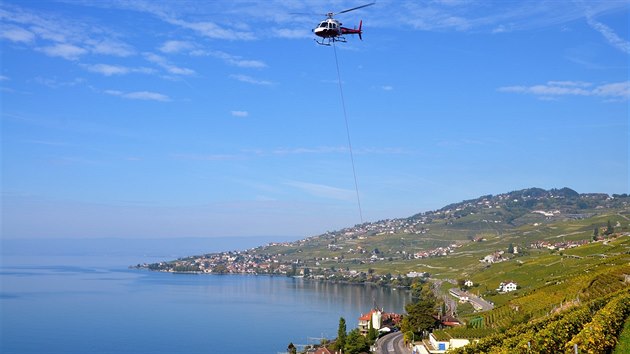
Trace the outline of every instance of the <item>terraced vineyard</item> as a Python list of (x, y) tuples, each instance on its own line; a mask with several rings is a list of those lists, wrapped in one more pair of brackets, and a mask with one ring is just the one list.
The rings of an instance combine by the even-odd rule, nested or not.
[[(515, 296), (493, 310), (483, 313), (472, 314), (465, 318), (466, 326), (445, 330), (440, 335), (445, 338), (466, 338), (479, 340), (474, 344), (459, 349), (454, 353), (526, 353), (531, 352), (558, 353), (572, 353), (576, 345), (580, 353), (602, 353), (611, 352), (617, 344), (618, 339), (630, 312), (630, 257), (628, 250), (630, 241), (625, 237), (610, 242), (606, 246), (609, 252), (603, 257), (586, 257), (579, 259), (580, 267), (567, 267), (565, 272), (547, 268), (563, 268), (556, 263), (550, 266), (545, 261), (530, 269), (534, 278), (542, 271), (550, 271), (550, 277), (546, 283)], [(591, 245), (591, 251), (599, 251), (602, 245)], [(584, 249), (578, 252), (585, 254)]]
[(610, 352), (617, 344), (619, 335), (630, 312), (630, 289), (627, 287), (621, 290), (569, 308), (557, 313), (511, 327), (503, 332), (487, 336), (468, 346), (454, 350), (453, 353), (558, 353), (573, 353), (576, 345), (580, 353), (603, 353)]

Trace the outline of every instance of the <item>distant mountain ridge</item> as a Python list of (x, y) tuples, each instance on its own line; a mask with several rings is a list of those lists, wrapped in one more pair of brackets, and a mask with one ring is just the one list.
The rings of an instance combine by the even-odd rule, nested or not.
[(515, 226), (519, 224), (516, 220), (529, 213), (539, 210), (559, 211), (563, 214), (579, 214), (590, 209), (623, 207), (623, 202), (628, 200), (628, 194), (614, 194), (610, 196), (604, 193), (587, 193), (581, 194), (570, 188), (565, 188), (547, 190), (540, 188), (529, 188), (496, 195), (485, 195), (477, 198), (450, 204), (438, 210), (420, 213), (413, 215), (408, 219), (415, 219), (429, 216), (444, 215), (457, 219), (472, 213), (479, 213), (492, 208), (501, 210), (494, 214), (501, 217), (501, 221)]
[(512, 231), (525, 224), (547, 224), (566, 220), (585, 219), (612, 209), (627, 209), (630, 205), (630, 198), (629, 194), (579, 193), (569, 187), (546, 189), (533, 187), (495, 195), (484, 195), (476, 198), (453, 203), (436, 210), (423, 212), (406, 217), (367, 222), (309, 237), (292, 243), (295, 246), (315, 245), (330, 239), (336, 242), (361, 236), (369, 237), (386, 234), (430, 234), (439, 229), (464, 232), (471, 238), (476, 234), (490, 230), (499, 234)]
[(609, 195), (605, 193), (579, 193), (568, 187), (558, 189), (554, 188), (547, 190), (541, 188), (533, 187), (495, 195), (485, 195), (472, 199), (450, 204), (439, 209), (415, 214), (409, 217), (405, 217), (368, 222), (339, 230), (326, 232), (326, 234), (342, 232), (350, 229), (367, 228), (371, 225), (387, 223), (413, 223), (419, 220), (430, 222), (440, 219), (455, 221), (469, 215), (492, 215), (495, 221), (511, 226), (518, 226), (522, 224), (520, 219), (535, 211), (559, 211), (562, 216), (573, 215), (577, 216), (581, 214), (591, 212), (596, 209), (621, 208), (630, 204), (630, 197), (626, 194), (615, 194)]
[[(474, 204), (487, 201), (500, 203), (507, 206), (510, 201), (514, 205), (520, 205), (526, 208), (543, 207), (549, 207), (554, 206), (552, 204), (570, 209), (575, 206), (584, 209), (595, 203), (604, 201), (610, 198), (606, 193), (594, 193), (580, 194), (574, 190), (567, 187), (559, 189), (554, 188), (549, 190), (534, 187), (496, 195), (486, 195), (473, 199), (447, 205), (438, 211), (444, 211), (451, 209), (461, 208), (464, 205)], [(548, 200), (557, 200), (566, 202), (552, 203), (545, 203), (546, 198)], [(577, 201), (585, 202), (581, 205), (576, 205)]]

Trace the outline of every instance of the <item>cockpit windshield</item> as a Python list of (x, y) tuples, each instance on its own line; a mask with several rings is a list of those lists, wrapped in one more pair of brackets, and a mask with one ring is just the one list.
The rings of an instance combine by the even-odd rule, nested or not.
[(328, 22), (324, 21), (320, 23), (319, 27), (322, 28), (327, 28), (327, 23)]

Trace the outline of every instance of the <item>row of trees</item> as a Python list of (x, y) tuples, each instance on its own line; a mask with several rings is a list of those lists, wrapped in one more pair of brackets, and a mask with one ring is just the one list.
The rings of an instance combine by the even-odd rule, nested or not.
[(437, 327), (437, 321), (434, 317), (438, 303), (429, 283), (425, 283), (417, 282), (412, 285), (412, 301), (405, 305), (406, 314), (402, 321), (401, 328), (407, 341), (411, 341), (414, 338), (422, 338), (429, 331)]
[(368, 352), (370, 348), (374, 343), (378, 337), (378, 333), (370, 321), (369, 330), (367, 336), (363, 336), (360, 332), (358, 328), (356, 328), (347, 333), (346, 322), (342, 316), (339, 321), (337, 339), (333, 345), (333, 350), (341, 350), (346, 354), (356, 354), (366, 352)]

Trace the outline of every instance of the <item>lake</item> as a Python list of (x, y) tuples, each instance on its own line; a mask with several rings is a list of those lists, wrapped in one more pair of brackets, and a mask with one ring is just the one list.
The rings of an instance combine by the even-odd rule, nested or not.
[[(129, 264), (166, 260), (159, 249), (174, 257), (218, 251), (209, 246), (192, 251), (186, 248), (198, 247), (191, 241), (183, 250), (178, 240), (163, 241), (158, 247), (150, 240), (137, 241), (136, 246), (128, 248), (120, 247), (121, 240), (82, 241), (68, 249), (58, 246), (62, 241), (49, 245), (44, 242), (8, 244), (3, 241), (2, 262), (0, 269), (0, 353), (276, 353), (286, 351), (287, 343), (306, 344), (318, 343), (321, 337), (331, 338), (336, 336), (339, 317), (345, 317), (349, 331), (356, 326), (359, 315), (370, 310), (374, 303), (388, 311), (401, 312), (408, 297), (407, 292), (368, 286), (323, 283), (294, 278), (261, 276), (172, 274), (128, 269)], [(146, 248), (141, 247), (142, 242), (151, 242)]]

